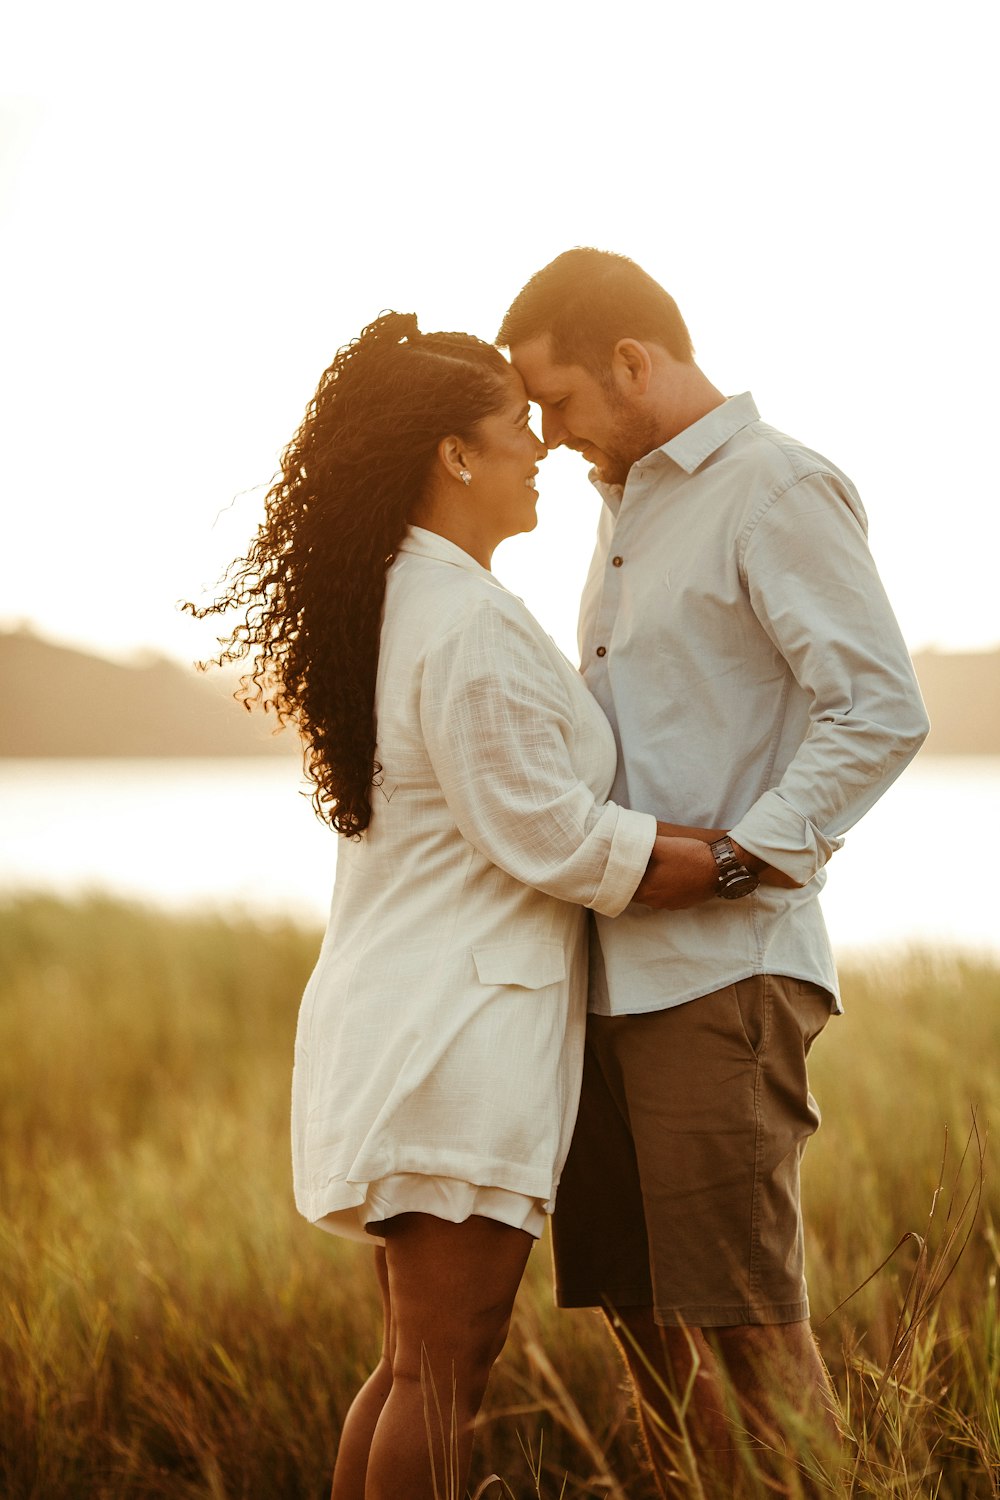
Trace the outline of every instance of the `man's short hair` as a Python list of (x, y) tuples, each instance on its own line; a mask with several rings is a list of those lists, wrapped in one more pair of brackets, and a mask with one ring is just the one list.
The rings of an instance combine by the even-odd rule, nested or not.
[(509, 308), (496, 338), (496, 344), (509, 349), (549, 334), (555, 363), (580, 365), (598, 377), (606, 376), (615, 344), (623, 337), (658, 344), (681, 362), (693, 362), (693, 348), (689, 333), (673, 298), (637, 264), (623, 255), (580, 246), (562, 253), (528, 281)]

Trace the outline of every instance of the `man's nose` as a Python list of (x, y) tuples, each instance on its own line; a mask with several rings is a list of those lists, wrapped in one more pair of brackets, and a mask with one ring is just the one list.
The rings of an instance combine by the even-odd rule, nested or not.
[(563, 444), (569, 432), (555, 411), (542, 411), (542, 438), (547, 449), (551, 450)]

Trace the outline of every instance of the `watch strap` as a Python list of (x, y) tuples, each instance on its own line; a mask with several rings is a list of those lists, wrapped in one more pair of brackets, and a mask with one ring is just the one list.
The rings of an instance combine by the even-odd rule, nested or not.
[(753, 892), (759, 885), (759, 877), (748, 869), (739, 858), (731, 839), (726, 835), (709, 845), (717, 866), (716, 894), (723, 899), (732, 900), (741, 898)]

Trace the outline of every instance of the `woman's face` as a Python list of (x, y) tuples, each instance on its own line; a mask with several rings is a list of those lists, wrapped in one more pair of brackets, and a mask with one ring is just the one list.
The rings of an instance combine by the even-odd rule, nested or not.
[(535, 480), (540, 462), (548, 451), (529, 426), (530, 408), (523, 381), (512, 368), (508, 375), (508, 398), (499, 411), (481, 420), (470, 448), (469, 469), (473, 476), (466, 495), (470, 514), (482, 528), (484, 538), (493, 546), (506, 537), (533, 529), (537, 525)]

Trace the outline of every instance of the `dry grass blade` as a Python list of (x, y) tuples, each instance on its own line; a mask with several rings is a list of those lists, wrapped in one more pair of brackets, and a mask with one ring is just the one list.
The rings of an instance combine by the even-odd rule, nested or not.
[(471, 1500), (486, 1500), (487, 1494), (491, 1487), (496, 1484), (500, 1485), (502, 1494), (510, 1496), (512, 1500), (516, 1499), (506, 1482), (498, 1475), (494, 1473), (482, 1480), (471, 1496)]
[[(421, 1344), (421, 1386), (425, 1429), (427, 1437), (432, 1487), (435, 1500), (459, 1500), (460, 1485), (459, 1470), (459, 1450), (455, 1376), (453, 1371), (451, 1401), (448, 1426), (446, 1431), (440, 1398), (427, 1355), (426, 1346)], [(437, 1454), (441, 1454), (443, 1493), (440, 1488), (437, 1469)]]
[(925, 1237), (914, 1236), (920, 1245), (917, 1261), (904, 1295), (888, 1360), (874, 1399), (876, 1407), (890, 1379), (905, 1381), (911, 1357), (917, 1328), (929, 1318), (968, 1244), (979, 1212), (985, 1180), (985, 1139), (980, 1134), (974, 1110), (969, 1135), (956, 1175), (946, 1225), (954, 1206), (963, 1167), (973, 1140), (978, 1148), (974, 1181), (942, 1244), (932, 1254), (929, 1248), (936, 1207), (944, 1186), (948, 1148), (948, 1134), (946, 1130), (938, 1183), (930, 1207)]
[(629, 1500), (626, 1492), (617, 1479), (609, 1470), (606, 1457), (571, 1395), (549, 1358), (535, 1339), (528, 1339), (525, 1345), (525, 1353), (531, 1366), (551, 1393), (548, 1409), (555, 1420), (570, 1434), (587, 1456), (593, 1468), (592, 1483), (607, 1488), (607, 1500)]
[(864, 1288), (874, 1281), (891, 1262), (904, 1245), (912, 1240), (917, 1244), (919, 1253), (924, 1247), (924, 1239), (914, 1231), (906, 1231), (880, 1263), (875, 1267), (865, 1279), (856, 1286), (821, 1319), (817, 1320), (814, 1325), (818, 1329), (822, 1327), (853, 1300)]
[[(872, 1470), (871, 1454), (902, 1392), (914, 1400), (917, 1392), (905, 1390), (917, 1345), (917, 1334), (930, 1320), (971, 1239), (981, 1204), (985, 1182), (986, 1135), (980, 1133), (977, 1115), (973, 1109), (968, 1139), (957, 1167), (944, 1223), (947, 1227), (942, 1242), (932, 1248), (936, 1211), (945, 1187), (949, 1141), (946, 1127), (941, 1162), (923, 1236), (911, 1230), (901, 1237), (890, 1256), (871, 1274), (876, 1276), (903, 1245), (911, 1240), (918, 1246), (916, 1262), (905, 1286), (888, 1353), (861, 1414), (863, 1435), (853, 1467), (850, 1490), (854, 1494), (862, 1469)], [(971, 1187), (964, 1194), (956, 1213), (962, 1174), (974, 1144), (975, 1150), (975, 1171)]]

